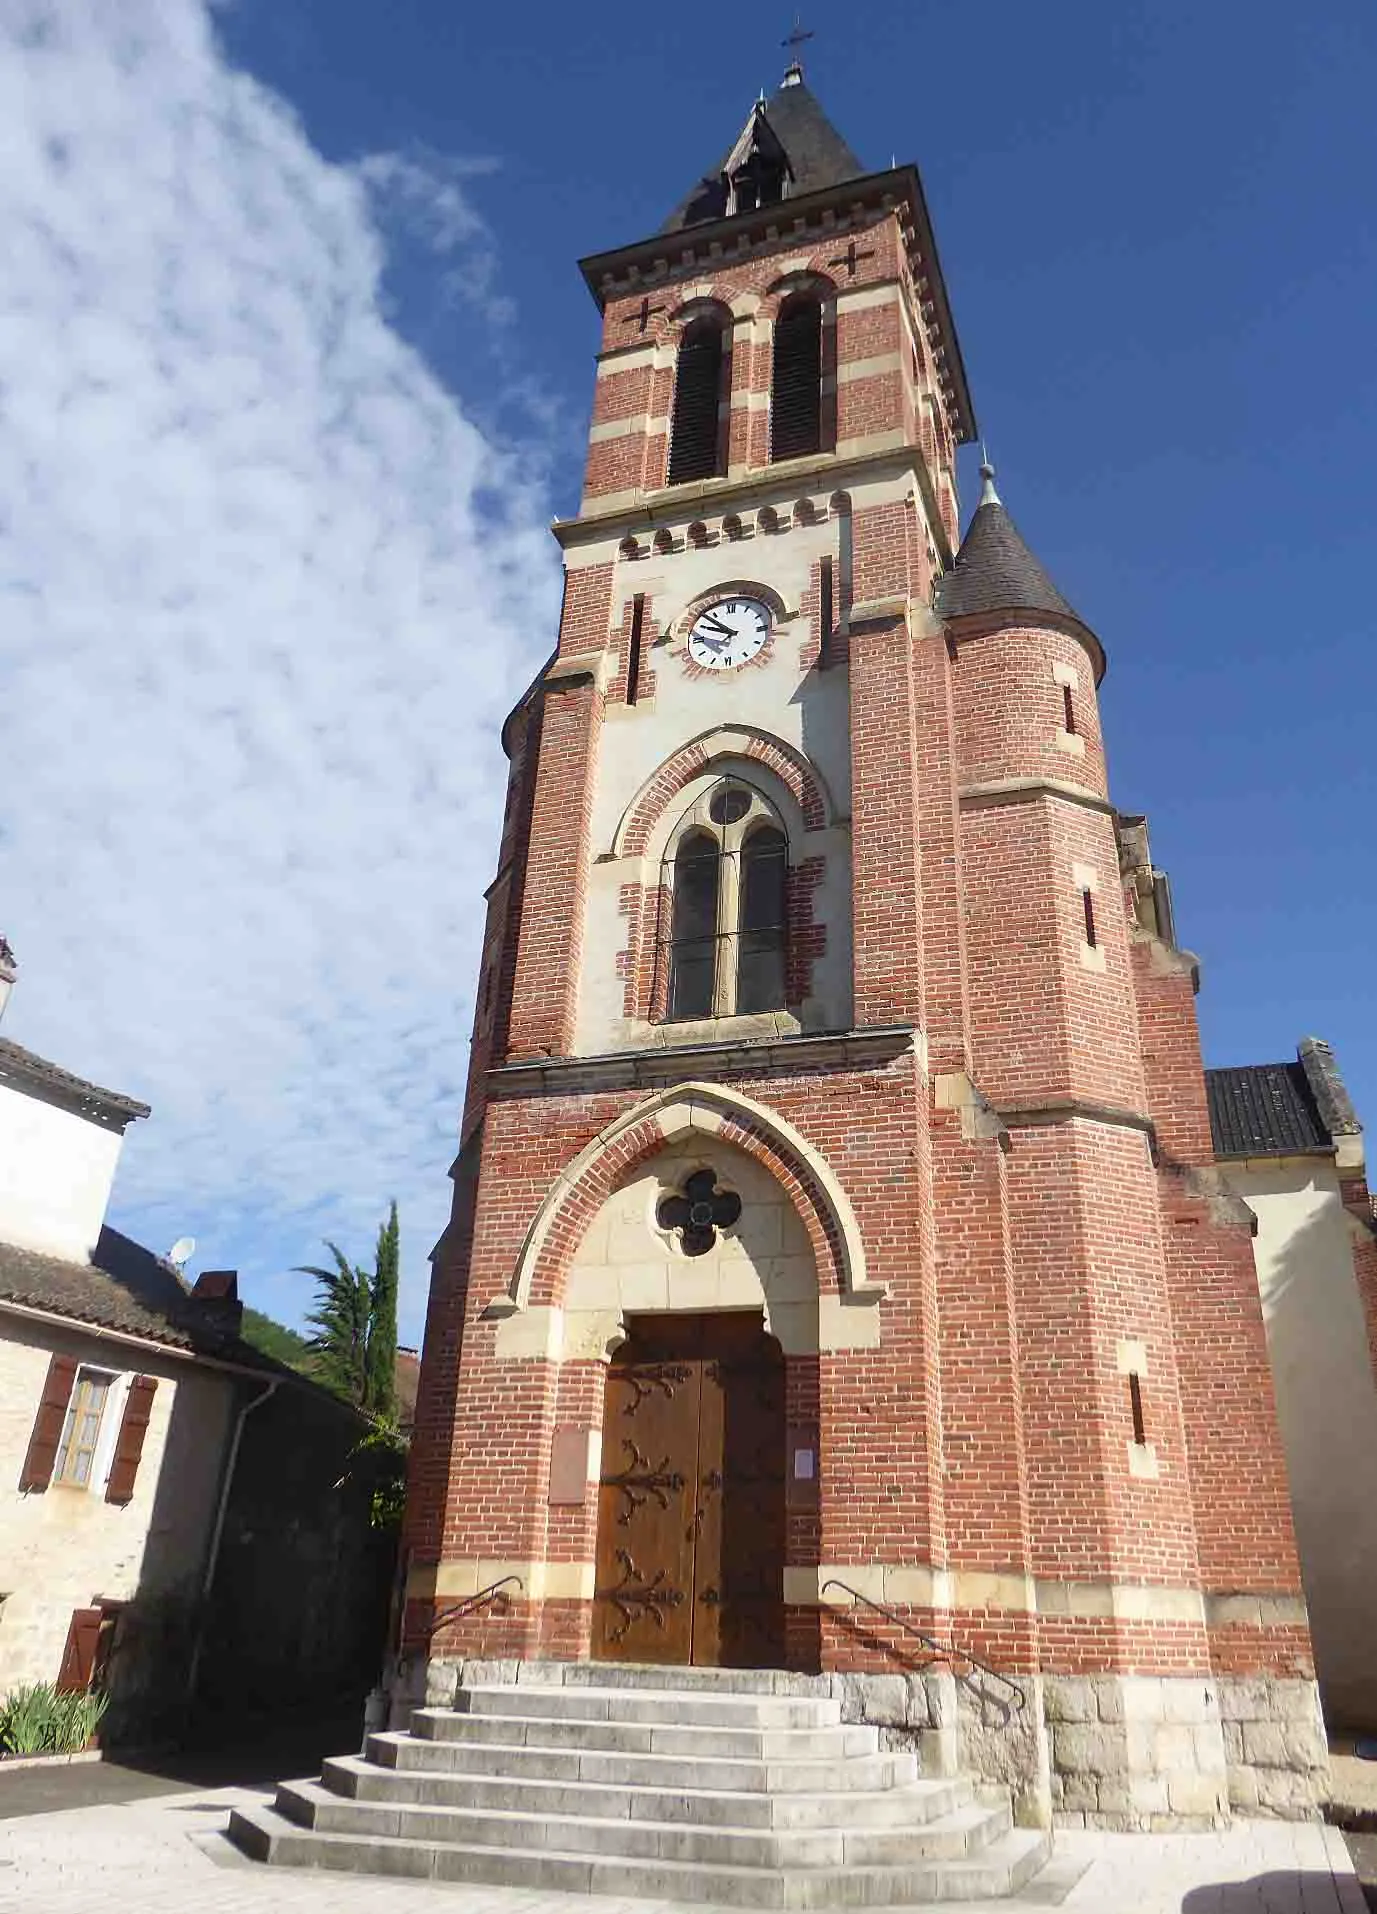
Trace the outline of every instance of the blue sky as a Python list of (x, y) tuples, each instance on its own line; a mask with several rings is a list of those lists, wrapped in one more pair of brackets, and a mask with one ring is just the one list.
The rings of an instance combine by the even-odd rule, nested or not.
[[(8, 599), (0, 671), (29, 740), (0, 833), (0, 914), (25, 966), (5, 1032), (156, 1106), (127, 1142), (115, 1217), (158, 1247), (189, 1230), (210, 1266), (238, 1264), (250, 1298), (291, 1320), (308, 1301), (290, 1270), (332, 1232), (361, 1255), (394, 1192), (406, 1230), (403, 1331), (418, 1334), (428, 1247), (443, 1220), (476, 961), (475, 929), (502, 801), (494, 722), (550, 641), (558, 588), (548, 517), (574, 508), (597, 327), (576, 258), (649, 232), (781, 75), (789, 13), (752, 5), (714, 35), (700, 9), (596, 27), (543, 0), (499, 10), (436, 0), (122, 0), (17, 0), (0, 23), (0, 91), (14, 90), (0, 143), (0, 215), (22, 240), (0, 352), (29, 408), (7, 454), (30, 505), (0, 532)], [(1304, 12), (1277, 4), (922, 8), (856, 0), (807, 47), (808, 80), (864, 161), (920, 163), (978, 413), (1019, 527), (1109, 650), (1104, 702), (1116, 802), (1151, 815), (1155, 857), (1172, 872), (1181, 938), (1203, 958), (1202, 1026), (1212, 1063), (1284, 1058), (1307, 1032), (1332, 1041), (1361, 1111), (1377, 1118), (1377, 1041), (1370, 1012), (1373, 788), (1370, 605), (1377, 289), (1377, 25), (1365, 0)]]

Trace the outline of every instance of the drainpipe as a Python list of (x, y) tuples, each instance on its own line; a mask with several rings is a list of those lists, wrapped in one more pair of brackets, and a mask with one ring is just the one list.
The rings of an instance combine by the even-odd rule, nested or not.
[(269, 1400), (277, 1391), (284, 1378), (276, 1376), (269, 1379), (260, 1393), (243, 1403), (236, 1416), (223, 1475), (200, 1594), (199, 1618), (187, 1683), (187, 1702), (194, 1700), (205, 1644), (207, 1625), (207, 1604), (218, 1562), (229, 1498), (233, 1484), (244, 1426), (249, 1414)]

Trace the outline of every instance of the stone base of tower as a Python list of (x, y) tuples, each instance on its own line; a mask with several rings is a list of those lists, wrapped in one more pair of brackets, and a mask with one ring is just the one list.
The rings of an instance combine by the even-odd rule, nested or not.
[[(1156, 1832), (1202, 1831), (1227, 1825), (1234, 1816), (1314, 1820), (1328, 1794), (1327, 1752), (1317, 1686), (1311, 1679), (1266, 1676), (1023, 1675), (988, 1681), (942, 1669), (901, 1673), (761, 1671), (773, 1694), (839, 1698), (844, 1723), (877, 1726), (884, 1750), (912, 1749), (929, 1780), (968, 1775), (1010, 1790), (1017, 1825)], [(563, 1686), (663, 1680), (669, 1674), (678, 1687), (711, 1684), (719, 1671), (547, 1659), (416, 1657), (405, 1658), (391, 1673), (389, 1726), (402, 1730), (416, 1707), (451, 1708), (460, 1689), (518, 1682)]]
[(1057, 1824), (1123, 1830), (1218, 1826), (1235, 1812), (1292, 1819), (1316, 1819), (1327, 1794), (1329, 1769), (1315, 1681), (1264, 1676), (1156, 1677), (1116, 1674), (1045, 1678), (1044, 1702), (1050, 1740), (1052, 1805)]

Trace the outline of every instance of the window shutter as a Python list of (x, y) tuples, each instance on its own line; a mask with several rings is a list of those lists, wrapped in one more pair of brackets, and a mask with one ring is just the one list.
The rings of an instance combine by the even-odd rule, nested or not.
[(774, 334), (774, 359), (772, 380), (770, 457), (775, 461), (814, 454), (821, 450), (822, 314), (818, 300), (805, 296), (786, 301), (777, 319)]
[(49, 1486), (77, 1370), (76, 1360), (56, 1354), (51, 1357), (43, 1391), (20, 1476), (19, 1489), (25, 1492), (44, 1492)]
[(56, 1686), (57, 1692), (64, 1694), (85, 1693), (89, 1690), (93, 1676), (102, 1619), (102, 1609), (95, 1607), (73, 1611)]
[(154, 1394), (157, 1386), (155, 1379), (137, 1375), (131, 1383), (125, 1405), (105, 1494), (106, 1502), (114, 1504), (127, 1504), (132, 1498)]

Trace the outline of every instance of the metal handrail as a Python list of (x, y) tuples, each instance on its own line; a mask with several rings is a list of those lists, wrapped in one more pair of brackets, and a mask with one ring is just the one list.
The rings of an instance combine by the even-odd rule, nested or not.
[(829, 1588), (839, 1588), (870, 1609), (884, 1616), (894, 1625), (922, 1643), (929, 1652), (928, 1660), (943, 1660), (953, 1665), (953, 1672), (957, 1674), (956, 1663), (961, 1662), (1007, 1687), (1013, 1698), (1012, 1706), (1015, 1712), (1022, 1710), (1026, 1699), (1023, 1690), (1011, 1677), (996, 1669), (969, 1650), (953, 1644), (943, 1644), (916, 1627), (897, 1612), (883, 1604), (875, 1601), (839, 1578), (831, 1577), (823, 1584), (820, 1593), (824, 1598)]
[(428, 1643), (445, 1626), (497, 1595), (509, 1584), (514, 1584), (519, 1588), (524, 1588), (524, 1581), (519, 1575), (509, 1574), (433, 1616), (425, 1637)]

